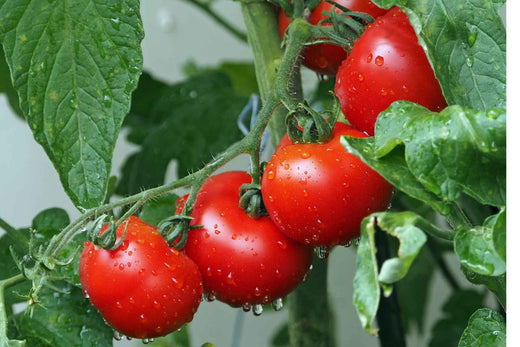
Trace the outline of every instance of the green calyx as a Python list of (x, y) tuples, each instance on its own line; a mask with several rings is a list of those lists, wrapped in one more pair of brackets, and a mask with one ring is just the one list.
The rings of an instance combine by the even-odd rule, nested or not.
[(194, 218), (183, 214), (168, 217), (160, 222), (158, 227), (158, 231), (163, 237), (170, 246), (179, 250), (183, 248), (186, 243), (189, 231), (195, 229), (201, 228), (202, 225), (190, 226), (190, 222)]
[(243, 184), (240, 189), (240, 197), (239, 204), (240, 208), (246, 212), (249, 217), (255, 219), (268, 215), (264, 205), (261, 193), (261, 188), (259, 184)]
[[(128, 227), (128, 222), (126, 222), (124, 230), (121, 238), (117, 241), (117, 235), (116, 231), (121, 223), (113, 220), (106, 221), (108, 217), (107, 215), (102, 215), (96, 219), (88, 229), (87, 232), (87, 236), (88, 240), (92, 242), (96, 246), (104, 249), (111, 250), (115, 250), (121, 245), (125, 238)], [(105, 226), (107, 226), (106, 230), (102, 231), (100, 230)]]

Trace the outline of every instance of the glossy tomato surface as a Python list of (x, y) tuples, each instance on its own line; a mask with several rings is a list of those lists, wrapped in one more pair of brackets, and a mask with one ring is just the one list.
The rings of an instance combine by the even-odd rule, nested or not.
[(373, 212), (385, 210), (392, 196), (392, 186), (378, 174), (356, 157), (345, 150), (340, 142), (340, 136), (345, 135), (359, 137), (367, 136), (343, 123), (336, 123), (332, 139), (326, 144), (290, 144), (277, 150), (268, 163), (262, 179), (262, 194), (265, 206), (274, 222), (286, 235), (299, 242), (314, 246), (332, 246), (346, 243), (360, 235), (360, 224), (363, 218)]
[(219, 300), (233, 306), (265, 304), (284, 297), (301, 283), (312, 262), (312, 249), (289, 238), (279, 231), (269, 217), (251, 218), (239, 207), (239, 189), (242, 184), (251, 182), (250, 174), (240, 171), (231, 171), (212, 176), (204, 184), (198, 194), (192, 213), (192, 225), (203, 225), (203, 228), (191, 230), (184, 249), (187, 255), (196, 262), (202, 273), (205, 291)]
[[(310, 46), (306, 48), (303, 57), (303, 64), (312, 70), (324, 75), (334, 75), (337, 71), (342, 62), (347, 56), (347, 52), (341, 47), (337, 45), (324, 43)], [(383, 14), (387, 11), (376, 6), (369, 0), (338, 0), (337, 3), (353, 11), (365, 12), (375, 18)], [(322, 0), (311, 12), (308, 20), (311, 24), (316, 25), (322, 20), (327, 18), (322, 12), (331, 12), (332, 8), (332, 4)], [(291, 19), (285, 15), (283, 10), (279, 11), (279, 20), (280, 32), (283, 37)], [(323, 23), (323, 25), (333, 25), (330, 23)], [(342, 12), (336, 8), (336, 12)]]
[[(127, 232), (121, 245), (115, 250), (111, 251), (95, 247), (90, 241), (86, 242), (80, 259), (79, 276), (85, 295), (114, 329), (129, 337), (146, 338), (161, 336), (176, 330), (186, 323), (191, 321), (200, 303), (203, 291), (201, 275), (196, 265), (184, 254), (168, 246), (166, 242), (153, 226), (135, 217), (129, 217)], [(123, 235), (125, 222), (117, 230), (118, 239)]]
[(350, 123), (356, 128), (370, 135), (374, 135), (374, 127), (378, 114), (385, 109), (393, 102), (399, 100), (408, 100), (422, 105), (433, 111), (439, 111), (446, 107), (446, 102), (423, 48), (419, 44), (416, 34), (405, 13), (395, 6), (385, 15), (378, 18), (374, 24), (369, 25), (367, 29), (355, 43), (350, 55), (342, 64), (338, 71), (336, 80), (335, 93), (339, 99), (342, 111)]

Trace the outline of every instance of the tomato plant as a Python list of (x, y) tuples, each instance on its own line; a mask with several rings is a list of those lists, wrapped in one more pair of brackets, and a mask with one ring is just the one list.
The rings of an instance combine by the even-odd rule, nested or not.
[(251, 176), (245, 172), (233, 171), (213, 176), (207, 180), (199, 192), (191, 216), (193, 225), (203, 225), (203, 228), (191, 230), (184, 251), (201, 269), (205, 290), (208, 294), (230, 305), (250, 307), (254, 305), (270, 303), (277, 299), (283, 298), (299, 285), (308, 271), (312, 261), (312, 249), (290, 239), (280, 232), (270, 218), (266, 217), (251, 219), (239, 206), (239, 190), (242, 184), (251, 183)]
[[(192, 320), (201, 300), (203, 290), (201, 273), (195, 263), (184, 254), (169, 246), (153, 226), (135, 217), (131, 217), (117, 228), (117, 237), (121, 238), (126, 228), (126, 234), (120, 246), (114, 250), (101, 249), (88, 240), (82, 252), (79, 267), (79, 274), (84, 294), (115, 330), (129, 337), (150, 338), (164, 335), (176, 330)], [(102, 234), (107, 227), (101, 230)]]
[(340, 141), (341, 136), (345, 135), (364, 138), (364, 134), (343, 123), (336, 123), (333, 135), (329, 142), (322, 144), (296, 144), (288, 145), (278, 150), (267, 164), (262, 180), (262, 192), (266, 208), (276, 225), (289, 237), (305, 244), (316, 246), (330, 246), (347, 243), (360, 235), (361, 220), (369, 214), (386, 209), (392, 195), (392, 186), (355, 156), (344, 151)]
[[(303, 64), (310, 69), (318, 73), (325, 75), (335, 75), (342, 62), (347, 56), (347, 52), (342, 46), (325, 43), (321, 43), (310, 46), (306, 48), (303, 57)], [(370, 0), (340, 0), (336, 2), (352, 11), (358, 11), (366, 13), (374, 17), (378, 17), (387, 11), (378, 7)], [(328, 17), (323, 14), (323, 12), (331, 12), (333, 4), (325, 1), (320, 1), (316, 7), (311, 10), (307, 19), (311, 24), (316, 25)], [(284, 12), (281, 8), (279, 14), (279, 21), (280, 33), (283, 37), (291, 19)], [(324, 23), (321, 25), (333, 25), (330, 23)], [(341, 12), (341, 10), (336, 8), (336, 12)]]
[(374, 127), (378, 114), (385, 109), (393, 102), (399, 100), (409, 100), (422, 105), (433, 111), (440, 111), (447, 105), (441, 89), (423, 49), (419, 44), (416, 34), (405, 13), (395, 7), (368, 27), (355, 44), (351, 53), (338, 70), (335, 88), (335, 93), (339, 98), (344, 115), (354, 127), (371, 135), (374, 135)]
[[(135, 0), (117, 1), (0, 0), (0, 101), (2, 162), (9, 163), (0, 174), (0, 346), (112, 346), (123, 333), (156, 345), (199, 346), (208, 342), (224, 346), (342, 346), (352, 344), (367, 346), (505, 346), (506, 331), (506, 295), (506, 165), (506, 55), (505, 2), (500, 0), (385, 0), (359, 1), (338, 1), (334, 11), (329, 0), (182, 1), (152, 2)], [(263, 318), (255, 317), (270, 300), (276, 309), (284, 296), (286, 314), (266, 310)], [(199, 304), (202, 292), (225, 303)], [(314, 63), (319, 75), (300, 73), (304, 64)], [(328, 258), (322, 255), (333, 245), (348, 245), (353, 237), (352, 247), (334, 247)], [(313, 247), (318, 253), (309, 271)], [(331, 102), (334, 90), (341, 103)]]

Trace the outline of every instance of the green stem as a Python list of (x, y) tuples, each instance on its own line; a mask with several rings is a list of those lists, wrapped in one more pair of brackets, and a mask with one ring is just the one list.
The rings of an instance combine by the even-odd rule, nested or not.
[(0, 346), (9, 346), (9, 341), (7, 335), (8, 323), (7, 316), (7, 312), (5, 304), (5, 297), (4, 293), (5, 289), (9, 287), (19, 283), (25, 280), (25, 278), (21, 273), (12, 277), (0, 281)]
[(460, 229), (471, 229), (472, 225), (471, 223), (460, 207), (460, 206), (455, 203), (450, 203), (450, 212), (446, 216), (448, 222), (452, 227), (456, 231)]
[(288, 296), (289, 314), (289, 333), (291, 346), (306, 347), (331, 347), (336, 346), (334, 330), (334, 316), (332, 315), (328, 299), (327, 280), (327, 268), (328, 262), (322, 259), (315, 257), (313, 263), (313, 268), (309, 273), (307, 280)]
[(224, 17), (215, 12), (208, 4), (202, 1), (198, 0), (183, 0), (192, 4), (197, 7), (203, 12), (207, 14), (207, 15), (233, 35), (242, 42), (247, 43), (247, 35), (243, 32), (234, 26)]
[[(272, 90), (283, 55), (283, 51), (278, 26), (277, 12), (275, 8), (265, 1), (250, 1), (242, 0), (242, 14), (248, 33), (249, 40), (254, 57), (256, 76), (262, 102), (265, 103)], [(277, 144), (285, 133), (285, 115), (287, 111), (282, 108), (278, 108), (273, 115), (269, 127), (271, 138), (273, 145)]]

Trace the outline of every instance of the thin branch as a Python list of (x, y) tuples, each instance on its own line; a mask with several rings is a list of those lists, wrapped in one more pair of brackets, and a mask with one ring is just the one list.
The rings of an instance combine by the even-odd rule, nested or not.
[(197, 7), (202, 11), (232, 34), (238, 39), (243, 42), (248, 43), (247, 34), (243, 32), (239, 29), (226, 20), (226, 18), (222, 16), (217, 13), (206, 3), (202, 1), (198, 0), (183, 0)]

